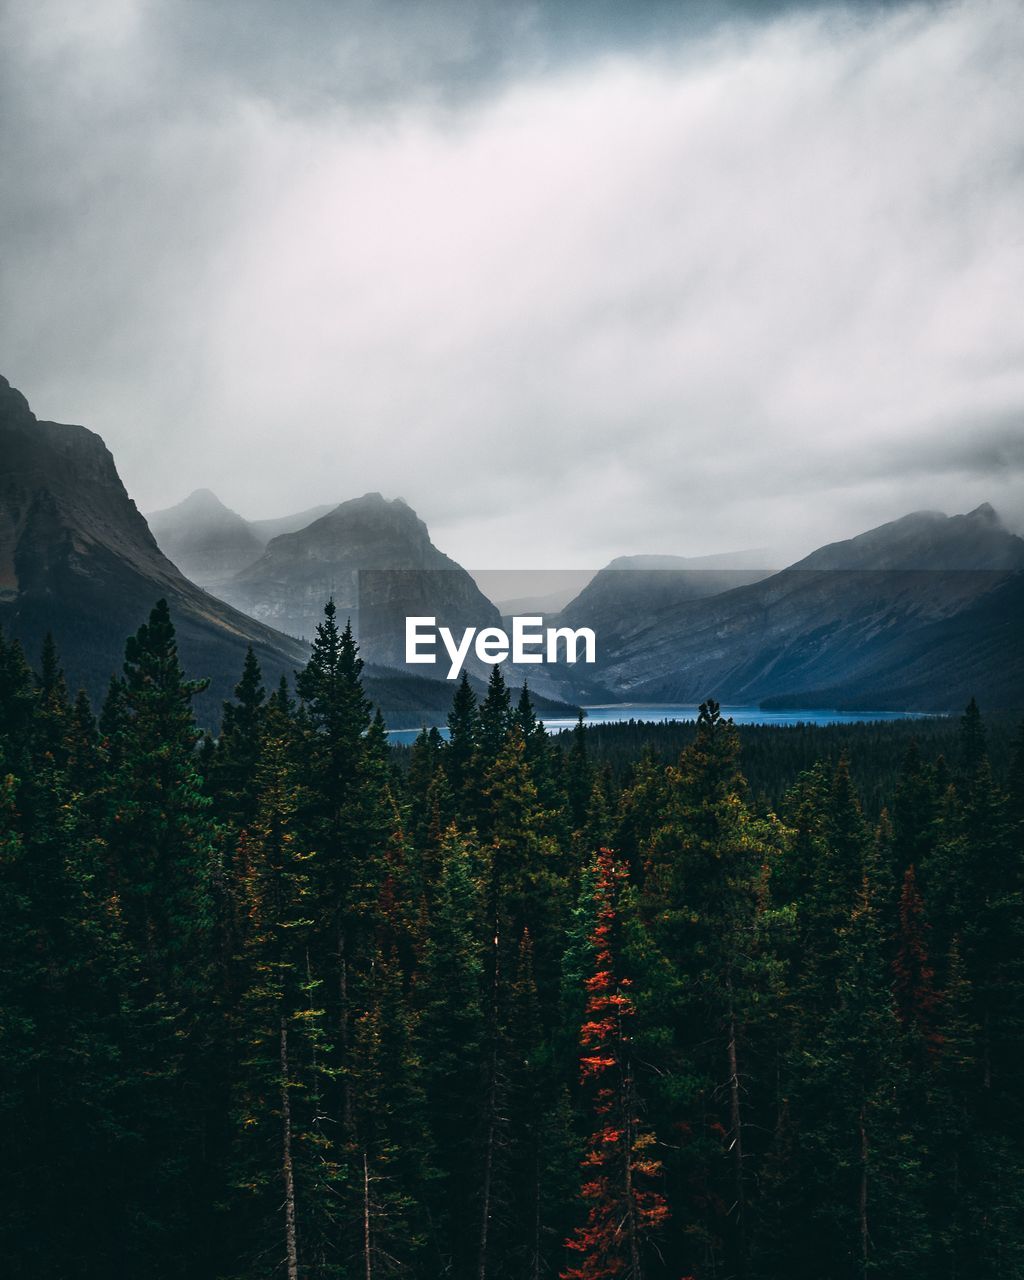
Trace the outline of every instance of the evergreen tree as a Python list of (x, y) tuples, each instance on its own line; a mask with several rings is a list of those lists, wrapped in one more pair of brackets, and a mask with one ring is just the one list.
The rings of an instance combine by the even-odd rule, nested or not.
[(310, 963), (316, 901), (311, 872), (318, 856), (302, 842), (298, 810), (301, 791), (296, 785), (285, 737), (267, 736), (258, 773), (260, 800), (251, 828), (240, 836), (234, 889), (240, 926), (240, 987), (235, 1034), (240, 1061), (232, 1105), (236, 1128), (233, 1167), (249, 1260), (240, 1275), (265, 1275), (266, 1256), (283, 1257), (287, 1277), (344, 1275), (343, 1262), (337, 1257), (339, 1216), (335, 1205), (344, 1174), (324, 1114), (324, 1094), (329, 1068), (322, 981)]
[[(170, 996), (184, 1000), (201, 986), (211, 920), (209, 886), (213, 846), (209, 807), (196, 766), (194, 749), (199, 738), (190, 703), (205, 683), (186, 680), (179, 664), (174, 629), (166, 602), (156, 604), (147, 623), (126, 643), (122, 710), (114, 727), (118, 761), (112, 779), (107, 832), (121, 904), (129, 930), (157, 985)], [(103, 716), (109, 727), (114, 718), (108, 705)]]
[(415, 1054), (413, 1021), (403, 989), (401, 968), (395, 955), (387, 956), (377, 951), (371, 969), (368, 1006), (357, 1022), (354, 1047), (355, 1139), (350, 1148), (356, 1210), (355, 1237), (360, 1241), (358, 1273), (369, 1278), (413, 1273), (432, 1262), (428, 1250), (430, 1224), (425, 1210), (434, 1176), (426, 1119), (426, 1100), (422, 1084), (422, 1065)]
[[(219, 1026), (210, 993), (215, 915), (211, 887), (217, 851), (210, 809), (196, 765), (195, 747), (199, 737), (190, 703), (205, 683), (185, 679), (178, 658), (174, 629), (165, 601), (155, 605), (146, 624), (126, 643), (123, 681), (104, 709), (104, 723), (112, 733), (104, 831), (111, 882), (128, 946), (136, 955), (156, 1001), (173, 1017), (179, 1047), (165, 1061), (170, 1076), (159, 1098), (159, 1149), (152, 1152), (153, 1165), (163, 1169), (167, 1182), (159, 1215), (168, 1225), (167, 1245), (183, 1270), (200, 1266), (213, 1247), (216, 1234), (210, 1188), (219, 1154), (208, 1141), (224, 1103), (216, 1086)], [(154, 1026), (155, 1040), (138, 1048), (144, 1059), (156, 1055), (166, 1033), (161, 1023)]]
[(234, 690), (235, 701), (223, 703), (221, 731), (211, 765), (211, 780), (218, 797), (220, 812), (240, 829), (249, 825), (255, 816), (259, 797), (255, 791), (266, 699), (260, 666), (251, 646), (249, 645), (240, 679)]
[(587, 744), (587, 730), (584, 725), (584, 718), (582, 710), (572, 733), (572, 738), (566, 766), (566, 785), (571, 823), (574, 829), (580, 829), (585, 823), (593, 788), (593, 770), (588, 757)]
[(514, 719), (510, 696), (499, 665), (495, 663), (490, 673), (486, 695), (480, 707), (478, 740), (479, 772), (483, 776), (492, 768), (502, 749)]
[(619, 956), (622, 902), (627, 882), (627, 870), (610, 851), (603, 849), (597, 854), (596, 885), (597, 920), (592, 938), (594, 969), (588, 981), (585, 1018), (580, 1031), (580, 1078), (590, 1097), (592, 1128), (584, 1160), (580, 1196), (586, 1209), (586, 1220), (565, 1243), (575, 1260), (562, 1272), (563, 1280), (597, 1280), (620, 1275), (631, 1280), (643, 1280), (650, 1244), (668, 1218), (668, 1206), (658, 1187), (661, 1165), (654, 1155), (655, 1137), (642, 1126), (632, 1047), (632, 1027), (635, 1011), (630, 979), (622, 974)]
[(480, 728), (480, 711), (466, 672), (463, 671), (447, 720), (449, 735), (443, 754), (443, 760), (459, 823), (465, 831), (475, 823), (479, 794), (479, 782), (480, 778), (478, 756)]
[(307, 781), (305, 824), (311, 846), (318, 851), (315, 886), (317, 935), (312, 948), (326, 984), (325, 1005), (336, 1046), (339, 1088), (333, 1091), (332, 1106), (346, 1134), (352, 1133), (352, 1094), (348, 1073), (354, 1005), (353, 976), (361, 961), (357, 951), (362, 930), (361, 907), (354, 902), (354, 882), (363, 854), (359, 838), (364, 834), (365, 810), (359, 782), (364, 752), (364, 736), (371, 726), (370, 709), (361, 685), (362, 664), (349, 622), (339, 633), (333, 601), (327, 601), (323, 622), (318, 625), (309, 663), (295, 680), (302, 703), (306, 729), (302, 747)]
[(479, 889), (474, 880), (471, 850), (453, 828), (444, 841), (441, 876), (427, 928), (422, 966), (415, 987), (419, 1015), (416, 1038), (428, 1108), (431, 1139), (436, 1155), (438, 1177), (429, 1204), (435, 1227), (435, 1247), (441, 1256), (440, 1275), (447, 1266), (458, 1277), (471, 1275), (478, 1261), (478, 1236), (468, 1225), (478, 1223), (479, 1160), (477, 1119), (481, 1104), (481, 1066), (486, 1030), (483, 1000), (482, 915)]

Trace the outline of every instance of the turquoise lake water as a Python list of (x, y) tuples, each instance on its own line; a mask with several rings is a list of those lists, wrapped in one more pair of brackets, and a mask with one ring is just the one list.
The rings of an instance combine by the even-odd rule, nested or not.
[[(925, 713), (898, 711), (839, 711), (827, 709), (810, 709), (771, 711), (754, 706), (721, 706), (723, 716), (730, 717), (738, 724), (794, 725), (803, 723), (819, 725), (929, 718)], [(592, 725), (627, 722), (631, 720), (657, 723), (696, 720), (699, 708), (695, 705), (680, 705), (624, 703), (611, 705), (586, 707), (585, 724)], [(575, 718), (549, 718), (543, 722), (551, 734), (575, 726)], [(419, 735), (420, 729), (397, 729), (389, 731), (392, 742), (411, 743)]]

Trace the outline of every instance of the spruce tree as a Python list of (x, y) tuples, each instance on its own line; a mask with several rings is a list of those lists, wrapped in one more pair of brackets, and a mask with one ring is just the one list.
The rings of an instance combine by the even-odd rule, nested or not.
[(428, 1201), (436, 1232), (435, 1246), (441, 1258), (440, 1275), (447, 1266), (459, 1277), (470, 1275), (478, 1261), (479, 1239), (474, 1228), (478, 1219), (480, 1154), (478, 1126), (482, 1102), (481, 1069), (486, 1030), (484, 1007), (484, 970), (481, 952), (483, 921), (479, 886), (474, 882), (472, 850), (453, 828), (446, 837), (442, 853), (442, 871), (427, 927), (423, 959), (415, 986), (417, 1011), (416, 1052), (421, 1062), (432, 1144), (435, 1152), (438, 1177)]
[(460, 826), (465, 830), (475, 824), (479, 797), (479, 782), (480, 778), (478, 757), (480, 726), (480, 713), (476, 697), (469, 682), (467, 673), (463, 671), (447, 720), (449, 735), (443, 754), (443, 761)]
[(218, 811), (240, 829), (250, 824), (254, 817), (258, 803), (256, 779), (264, 718), (266, 714), (266, 694), (258, 661), (250, 645), (247, 650), (241, 677), (234, 690), (234, 701), (223, 703), (221, 729), (211, 764), (211, 781), (218, 799)]
[(506, 737), (512, 726), (514, 718), (510, 695), (499, 665), (495, 663), (490, 673), (486, 695), (480, 707), (478, 740), (479, 772), (484, 776), (493, 767), (504, 745)]

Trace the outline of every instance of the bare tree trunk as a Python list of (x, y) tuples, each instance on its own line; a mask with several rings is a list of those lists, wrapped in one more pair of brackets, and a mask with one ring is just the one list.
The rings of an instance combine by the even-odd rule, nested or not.
[(862, 1270), (863, 1275), (867, 1273), (869, 1249), (868, 1205), (868, 1158), (869, 1150), (865, 1116), (865, 1108), (862, 1103), (859, 1116), (860, 1156), (859, 1221)]
[(365, 1267), (365, 1280), (372, 1280), (371, 1225), (370, 1194), (370, 1184), (367, 1153), (364, 1147), (363, 1154), (364, 1193), (363, 1226), (363, 1236)]
[(492, 1210), (492, 1191), (497, 1103), (498, 1037), (498, 1002), (500, 975), (499, 952), (499, 930), (496, 922), (494, 936), (494, 954), (490, 1017), (491, 1025), (491, 1047), (487, 1104), (485, 1150), (482, 1187), (480, 1238), (478, 1262), (478, 1280), (486, 1280), (489, 1227)]
[(282, 1119), (282, 1170), (285, 1193), (285, 1230), (288, 1280), (298, 1280), (299, 1272), (296, 1236), (296, 1209), (294, 1175), (292, 1156), (292, 1135), (289, 1084), (289, 1074), (286, 1020), (282, 1015), (280, 1022), (281, 1111)]
[(746, 1216), (743, 1158), (742, 1123), (738, 1067), (736, 1022), (734, 1012), (730, 1007), (728, 1035), (728, 1057), (730, 1112), (730, 1125), (732, 1136), (732, 1149), (734, 1172), (734, 1188), (737, 1226), (737, 1275), (742, 1276), (745, 1270), (746, 1250), (745, 1240)]

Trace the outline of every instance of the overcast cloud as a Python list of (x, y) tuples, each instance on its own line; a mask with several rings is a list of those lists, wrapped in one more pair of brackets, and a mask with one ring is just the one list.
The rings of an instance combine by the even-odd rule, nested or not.
[(939, 5), (502, 3), (143, 3), (139, 0), (15, 0), (3, 8), (0, 369), (45, 417), (82, 422), (104, 435), (140, 508), (162, 508), (204, 485), (246, 516), (270, 516), (375, 490), (405, 497), (428, 522), (436, 543), (469, 567), (595, 566), (621, 553), (698, 554), (764, 545), (793, 555), (920, 507), (962, 511), (988, 499), (1017, 527), (1024, 517), (1024, 112), (1024, 25), (1018, 0)]

